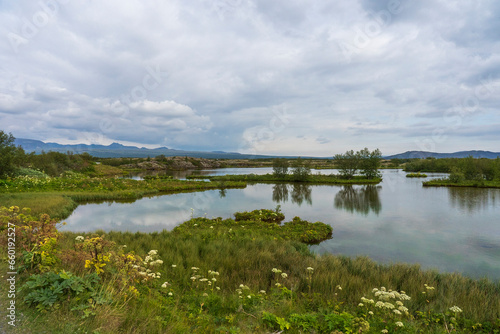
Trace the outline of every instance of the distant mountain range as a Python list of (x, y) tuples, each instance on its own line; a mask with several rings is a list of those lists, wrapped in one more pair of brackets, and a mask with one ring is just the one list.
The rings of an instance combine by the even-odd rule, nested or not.
[(471, 150), (469, 151), (463, 151), (452, 153), (441, 153), (422, 151), (408, 151), (404, 153), (383, 157), (386, 159), (411, 159), (415, 158), (424, 159), (429, 157), (438, 158), (463, 158), (471, 156), (475, 158), (483, 158), (494, 159), (500, 156), (500, 152), (481, 151), (475, 150)]
[(88, 153), (93, 156), (102, 158), (123, 157), (135, 157), (139, 158), (154, 157), (159, 155), (170, 156), (183, 156), (213, 159), (247, 159), (272, 158), (273, 156), (243, 154), (232, 152), (215, 151), (211, 152), (197, 151), (190, 151), (171, 149), (166, 147), (154, 148), (156, 149), (141, 148), (133, 146), (127, 146), (117, 143), (113, 143), (107, 146), (103, 145), (85, 144), (69, 145), (54, 143), (46, 143), (38, 140), (15, 138), (15, 145), (20, 146), (27, 152), (34, 152), (39, 155), (43, 151), (47, 152), (52, 151), (64, 153), (69, 151), (75, 154)]
[[(103, 145), (89, 145), (85, 144), (69, 145), (54, 143), (46, 143), (38, 140), (15, 138), (15, 145), (20, 146), (27, 152), (34, 152), (38, 154), (43, 151), (47, 152), (52, 151), (64, 153), (69, 151), (77, 154), (88, 153), (93, 156), (102, 158), (119, 157), (138, 157), (136, 158), (154, 157), (159, 155), (170, 156), (183, 156), (213, 159), (247, 159), (274, 158), (278, 156), (264, 155), (256, 155), (242, 154), (234, 152), (212, 151), (213, 152), (179, 150), (162, 147), (153, 149), (141, 148), (134, 146), (127, 146), (117, 143), (113, 143), (107, 146)], [(384, 159), (392, 159), (396, 158), (400, 159), (421, 158), (433, 157), (436, 158), (461, 158), (471, 156), (475, 158), (485, 158), (494, 159), (500, 156), (500, 152), (480, 151), (464, 151), (452, 153), (440, 153), (421, 151), (407, 151), (407, 152), (389, 156), (385, 156)], [(288, 158), (295, 158), (298, 156), (285, 156)], [(325, 159), (325, 157), (314, 157), (317, 159)]]

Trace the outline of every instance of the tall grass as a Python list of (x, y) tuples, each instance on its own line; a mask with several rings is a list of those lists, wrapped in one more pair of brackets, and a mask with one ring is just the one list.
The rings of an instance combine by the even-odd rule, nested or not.
[[(270, 290), (274, 284), (272, 268), (281, 268), (293, 281), (293, 290), (299, 293), (307, 293), (307, 282), (306, 267), (315, 268), (311, 286), (314, 292), (320, 294), (322, 300), (342, 301), (348, 309), (355, 309), (361, 297), (368, 296), (373, 288), (383, 286), (389, 289), (405, 291), (412, 299), (408, 304), (409, 309), (414, 312), (424, 307), (435, 312), (442, 312), (454, 305), (460, 305), (466, 317), (478, 322), (485, 321), (494, 321), (500, 317), (500, 282), (495, 283), (487, 280), (473, 280), (457, 274), (448, 274), (430, 270), (421, 270), (420, 266), (403, 264), (383, 265), (375, 262), (366, 257), (351, 258), (343, 256), (325, 255), (318, 256), (310, 252), (307, 246), (299, 242), (275, 240), (272, 236), (255, 238), (242, 237), (211, 239), (204, 239), (203, 235), (180, 236), (172, 232), (149, 233), (109, 232), (106, 237), (140, 254), (145, 253), (151, 249), (157, 249), (164, 262), (162, 269), (165, 273), (165, 280), (176, 279), (181, 291), (190, 289), (191, 267), (198, 267), (204, 270), (215, 270), (221, 273), (219, 286), (226, 293), (232, 293), (241, 284), (247, 285), (254, 290)], [(76, 234), (67, 232), (63, 235), (66, 243), (71, 244)], [(426, 292), (425, 283), (436, 288), (432, 297)], [(341, 292), (336, 289), (337, 285), (342, 287)], [(177, 265), (175, 269), (170, 266)]]
[(11, 206), (27, 207), (31, 209), (31, 214), (35, 216), (39, 216), (42, 214), (46, 213), (55, 218), (63, 219), (69, 216), (73, 210), (77, 207), (77, 203), (74, 202), (72, 198), (61, 194), (52, 192), (53, 193), (0, 193), (0, 206), (10, 207)]
[[(109, 232), (98, 231), (82, 235), (86, 237), (101, 235), (117, 247), (144, 257), (151, 250), (156, 250), (163, 262), (155, 269), (161, 273), (161, 277), (145, 284), (137, 282), (136, 286), (140, 295), (135, 298), (124, 297), (117, 289), (117, 283), (121, 278), (111, 265), (101, 276), (98, 296), (108, 296), (110, 301), (95, 306), (88, 317), (68, 307), (70, 301), (63, 302), (51, 312), (40, 313), (22, 303), (23, 293), (18, 295), (18, 312), (24, 313), (16, 333), (93, 333), (266, 333), (279, 331), (280, 326), (289, 326), (291, 333), (331, 332), (330, 326), (340, 319), (347, 323), (338, 330), (358, 332), (364, 322), (371, 326), (369, 332), (379, 333), (387, 327), (393, 332), (446, 333), (454, 322), (457, 333), (493, 333), (500, 330), (500, 283), (487, 280), (474, 280), (455, 274), (445, 274), (430, 270), (423, 270), (417, 265), (395, 264), (382, 266), (366, 257), (351, 258), (333, 255), (318, 255), (311, 252), (306, 244), (299, 242), (300, 235), (291, 232), (288, 239), (279, 236), (279, 228), (286, 232), (288, 227), (262, 221), (193, 218), (174, 230), (149, 233)], [(405, 303), (411, 316), (401, 318), (405, 327), (400, 331), (395, 326), (394, 313), (384, 314), (374, 307), (375, 315), (369, 315), (366, 306), (359, 306), (362, 297), (375, 298), (372, 288), (383, 288), (404, 292), (412, 298)], [(84, 267), (84, 258), (76, 256), (78, 233), (64, 232), (59, 240), (62, 261), (58, 269), (82, 276), (90, 270)], [(449, 308), (456, 305), (463, 310), (463, 314), (451, 316)], [(218, 272), (211, 286), (205, 283), (212, 278), (209, 270)], [(28, 278), (20, 274), (18, 285)], [(0, 270), (6, 271), (6, 265), (2, 263)], [(276, 274), (277, 269), (286, 276)]]

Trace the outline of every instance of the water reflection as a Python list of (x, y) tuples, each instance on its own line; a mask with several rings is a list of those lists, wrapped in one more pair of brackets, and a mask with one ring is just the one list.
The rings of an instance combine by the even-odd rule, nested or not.
[(292, 193), (291, 195), (292, 203), (298, 204), (299, 206), (305, 201), (308, 205), (312, 205), (311, 188), (311, 186), (303, 184), (294, 184), (293, 187)]
[(462, 209), (470, 213), (476, 212), (481, 210), (485, 210), (491, 207), (496, 205), (500, 198), (500, 190), (496, 189), (489, 189), (471, 188), (459, 187), (455, 188), (451, 186), (448, 190), (448, 194), (450, 202), (453, 207)]
[(273, 201), (278, 203), (281, 202), (287, 202), (288, 200), (288, 189), (287, 184), (276, 184), (273, 186), (273, 190), (272, 197)]
[[(312, 189), (310, 185), (296, 183), (291, 186), (291, 202), (301, 206), (305, 201), (308, 205), (312, 205), (312, 197), (311, 195)], [(289, 190), (287, 184), (275, 184), (273, 187), (273, 191), (272, 198), (274, 202), (287, 202), (289, 199)]]
[(355, 212), (367, 215), (372, 211), (378, 215), (380, 212), (382, 207), (379, 195), (380, 186), (371, 185), (367, 185), (359, 187), (355, 187), (350, 185), (346, 185), (337, 193), (334, 199), (334, 207), (338, 209), (343, 209), (350, 212)]

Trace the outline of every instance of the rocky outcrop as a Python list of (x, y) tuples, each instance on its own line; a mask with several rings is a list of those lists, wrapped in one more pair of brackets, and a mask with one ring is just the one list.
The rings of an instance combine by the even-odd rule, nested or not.
[(212, 160), (200, 158), (182, 157), (167, 157), (160, 159), (154, 158), (148, 161), (139, 162), (134, 164), (123, 165), (122, 167), (129, 169), (156, 170), (178, 170), (201, 169), (221, 168), (224, 164), (218, 160)]

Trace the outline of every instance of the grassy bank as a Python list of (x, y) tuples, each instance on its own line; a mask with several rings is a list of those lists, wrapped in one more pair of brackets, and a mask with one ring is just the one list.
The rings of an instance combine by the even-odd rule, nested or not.
[(122, 200), (133, 201), (146, 196), (151, 196), (188, 191), (201, 191), (211, 189), (234, 188), (247, 186), (244, 182), (218, 182), (186, 181), (156, 177), (152, 177), (145, 180), (139, 180), (105, 177), (90, 177), (80, 174), (70, 174), (63, 177), (51, 177), (41, 178), (25, 176), (6, 180), (0, 180), (0, 204), (6, 206), (16, 205), (22, 207), (30, 207), (33, 214), (39, 215), (46, 212), (53, 217), (61, 219), (66, 218), (80, 202), (91, 201), (105, 201)]
[[(351, 258), (329, 255), (318, 256), (311, 253), (301, 238), (311, 234), (316, 236), (316, 241), (327, 239), (332, 230), (322, 223), (309, 223), (297, 218), (283, 224), (279, 211), (257, 210), (252, 212), (235, 214), (235, 219), (220, 219), (193, 218), (170, 232), (144, 233), (117, 232), (90, 234), (59, 233), (54, 229), (46, 228), (42, 235), (36, 235), (39, 247), (29, 243), (35, 235), (17, 236), (17, 267), (26, 269), (17, 276), (16, 316), (18, 320), (12, 333), (267, 333), (283, 331), (287, 333), (449, 333), (494, 333), (500, 331), (500, 284), (484, 280), (472, 280), (456, 274), (441, 274), (434, 271), (423, 271), (416, 265), (395, 264), (390, 266), (380, 265), (366, 258)], [(3, 222), (15, 223), (17, 229), (27, 230), (23, 226), (39, 226), (39, 222), (21, 215), (16, 208), (2, 210)], [(8, 302), (5, 283), (0, 294), (3, 306)], [(31, 256), (22, 255), (21, 246), (30, 246)], [(45, 227), (56, 226), (46, 216), (44, 220)], [(6, 263), (2, 262), (1, 270), (8, 271)]]
[(427, 174), (421, 173), (410, 173), (406, 174), (406, 177), (409, 178), (426, 178), (427, 176)]
[(500, 181), (475, 180), (462, 180), (458, 182), (454, 182), (453, 180), (447, 179), (438, 179), (434, 180), (423, 182), (423, 186), (432, 187), (430, 186), (439, 187), (466, 187), (487, 188), (500, 188)]
[(187, 179), (207, 179), (212, 181), (225, 182), (235, 181), (243, 182), (266, 183), (296, 182), (314, 184), (337, 184), (341, 185), (360, 184), (377, 184), (381, 182), (381, 178), (368, 179), (361, 176), (355, 176), (351, 179), (344, 179), (337, 175), (309, 175), (306, 179), (300, 180), (296, 180), (293, 175), (287, 175), (283, 177), (279, 177), (272, 174), (259, 175), (253, 174), (247, 174), (243, 175), (233, 175), (211, 176), (188, 176)]

